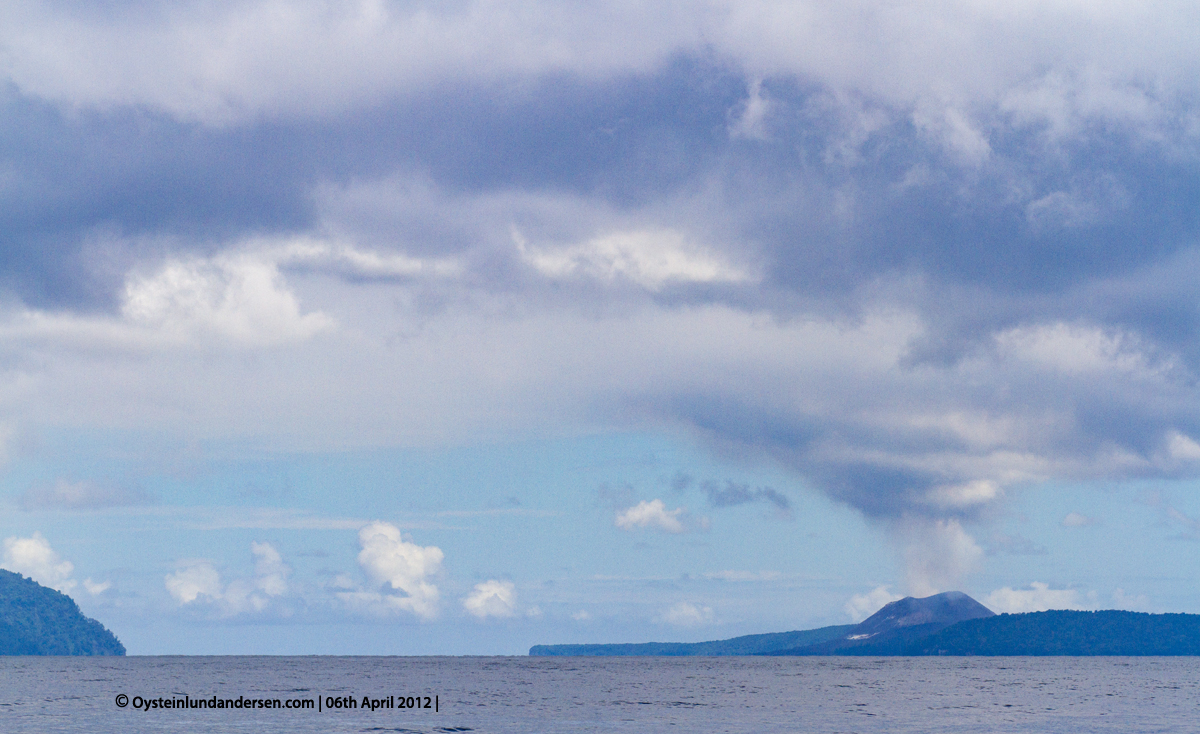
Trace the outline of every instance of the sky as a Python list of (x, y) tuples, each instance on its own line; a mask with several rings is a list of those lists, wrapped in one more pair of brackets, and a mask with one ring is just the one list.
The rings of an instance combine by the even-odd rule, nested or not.
[(999, 613), (1064, 608), (1200, 613), (1200, 55), (1200, 10), (1194, 2), (685, 0), (657, 3), (334, 0), (139, 0), (135, 2), (0, 0), (0, 563), (70, 595), (137, 654), (523, 654), (531, 644), (700, 640), (857, 622), (893, 599), (961, 589)]

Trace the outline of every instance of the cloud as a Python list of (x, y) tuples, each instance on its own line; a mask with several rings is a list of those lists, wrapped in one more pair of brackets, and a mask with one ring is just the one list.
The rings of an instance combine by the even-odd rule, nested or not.
[(1112, 597), (1114, 608), (1134, 611), (1149, 612), (1152, 610), (1149, 599), (1146, 595), (1140, 594), (1130, 594), (1119, 588), (1118, 588), (1113, 591)]
[(29, 488), (20, 497), (18, 501), (21, 509), (28, 511), (46, 509), (84, 510), (147, 504), (151, 499), (140, 489), (115, 486), (103, 486), (87, 481), (72, 482), (61, 478), (51, 485), (40, 485)]
[[(497, 84), (515, 76), (576, 75), (585, 79), (645, 73), (672, 58), (708, 49), (755, 74), (807, 78), (843, 93), (854, 91), (908, 106), (917, 100), (961, 112), (1000, 102), (1022, 123), (1043, 125), (1060, 135), (1078, 128), (1080, 118), (1153, 121), (1159, 89), (1184, 92), (1198, 67), (1188, 52), (1193, 37), (1185, 4), (1161, 4), (1150, 10), (1125, 1), (1098, 8), (1058, 0), (1031, 12), (984, 3), (965, 7), (915, 0), (888, 7), (869, 3), (684, 2), (669, 6), (561, 7), (538, 1), (517, 7), (471, 2), (438, 8), (296, 2), (284, 13), (263, 0), (241, 0), (213, 6), (177, 6), (169, 16), (119, 13), (100, 15), (72, 7), (16, 3), (0, 40), (8, 54), (7, 74), (17, 88), (71, 106), (153, 108), (186, 119), (222, 125), (265, 116), (328, 116), (400, 94), (422, 91), (474, 75)], [(937, 51), (962, 60), (958, 65), (939, 64)], [(137, 62), (150, 55), (159, 61), (152, 69)], [(1136, 84), (1147, 77), (1159, 84)]]
[(713, 623), (714, 615), (712, 608), (685, 601), (681, 601), (673, 605), (662, 613), (656, 620), (673, 626), (688, 627), (704, 626)]
[(757, 572), (726, 570), (704, 573), (704, 578), (712, 580), (719, 580), (733, 582), (761, 581), (765, 582), (776, 581), (782, 579), (782, 574), (775, 571), (765, 571)]
[(126, 283), (121, 312), (127, 321), (168, 338), (185, 339), (198, 336), (208, 336), (244, 345), (265, 346), (306, 339), (332, 326), (332, 321), (322, 313), (302, 314), (298, 301), (286, 287), (274, 262), (251, 254), (221, 256), (204, 260), (174, 260), (149, 275), (131, 275)]
[(1177, 431), (1173, 431), (1168, 434), (1168, 452), (1171, 458), (1186, 461), (1192, 461), (1200, 459), (1200, 444), (1191, 438)]
[(876, 612), (888, 603), (899, 600), (902, 596), (893, 594), (888, 586), (880, 586), (865, 594), (857, 594), (851, 597), (844, 607), (845, 611), (855, 623), (860, 622)]
[(255, 558), (255, 586), (268, 596), (280, 596), (288, 592), (288, 584), (287, 580), (291, 570), (283, 561), (278, 551), (268, 543), (251, 542), (251, 551)]
[(785, 515), (790, 515), (791, 505), (789, 498), (770, 487), (761, 487), (752, 489), (747, 485), (740, 485), (728, 480), (724, 488), (719, 488), (715, 482), (708, 481), (703, 483), (702, 487), (706, 494), (710, 505), (716, 508), (729, 507), (756, 502), (762, 502), (772, 506), (774, 510)]
[(35, 531), (31, 537), (23, 538), (14, 536), (4, 539), (4, 567), (11, 571), (25, 575), (42, 585), (67, 593), (77, 585), (71, 578), (75, 566), (69, 561), (62, 559), (52, 548), (49, 543), (40, 533)]
[(1060, 523), (1062, 527), (1066, 527), (1070, 528), (1091, 526), (1097, 524), (1098, 520), (1076, 512), (1069, 512)]
[(288, 289), (271, 252), (233, 252), (208, 258), (182, 257), (157, 265), (148, 273), (129, 271), (119, 298), (119, 313), (110, 316), (83, 315), (24, 308), (0, 317), (0, 333), (13, 340), (40, 347), (49, 344), (76, 350), (136, 353), (221, 345), (229, 347), (261, 349), (301, 342), (335, 327), (332, 319), (320, 312), (303, 313), (295, 295)]
[(1083, 609), (1084, 605), (1080, 600), (1078, 591), (1071, 589), (1051, 589), (1046, 583), (1032, 582), (1028, 589), (1015, 589), (1008, 587), (995, 590), (983, 599), (983, 604), (996, 613), (1015, 613), (1038, 612), (1053, 609)]
[(1162, 493), (1158, 491), (1144, 493), (1142, 501), (1147, 505), (1160, 511), (1166, 523), (1173, 526), (1180, 526), (1182, 530), (1178, 537), (1189, 540), (1200, 540), (1200, 520), (1187, 514), (1180, 510)]
[(673, 281), (690, 282), (736, 282), (750, 279), (746, 273), (701, 248), (689, 245), (681, 233), (667, 230), (617, 233), (599, 237), (584, 244), (555, 249), (533, 248), (518, 234), (514, 234), (522, 258), (542, 275), (552, 279), (587, 277), (607, 281), (624, 279), (650, 290), (658, 290)]
[[(968, 527), (986, 523), (1015, 487), (1042, 482), (1197, 477), (1200, 452), (1200, 321), (1193, 288), (1200, 271), (1196, 216), (1197, 33), (1187, 4), (1052, 2), (1036, 10), (992, 4), (691, 2), (613, 7), (466, 2), (435, 9), (378, 4), (237, 0), (147, 14), (19, 1), (6, 8), (0, 214), (7, 225), (0, 279), (6, 413), (15, 424), (130, 428), (199, 436), (261, 436), (263, 442), (302, 450), (483, 440), (492, 436), (572, 434), (582, 426), (683, 426), (718, 451), (785, 466), (807, 485), (889, 528), (923, 523), (935, 531), (896, 542), (916, 589), (948, 584), (972, 567)], [(670, 530), (684, 521), (664, 506), (648, 527)], [(71, 502), (70, 493), (30, 492), (28, 504)], [(286, 349), (285, 363), (248, 359), (245, 352)], [(959, 550), (935, 573), (943, 544)]]
[(649, 501), (642, 501), (635, 505), (617, 513), (614, 521), (616, 526), (624, 530), (633, 530), (639, 528), (651, 528), (670, 533), (683, 533), (686, 529), (681, 519), (685, 513), (684, 507), (668, 511), (662, 500), (656, 499)]
[[(250, 613), (261, 613), (268, 610), (274, 600), (284, 597), (289, 591), (288, 578), (291, 572), (279, 553), (270, 543), (253, 541), (249, 547), (255, 560), (253, 578), (236, 578), (224, 584), (218, 571), (211, 561), (203, 559), (191, 559), (180, 562), (176, 571), (164, 577), (164, 584), (169, 594), (180, 606), (197, 605), (211, 605), (220, 616), (227, 617)], [(283, 614), (290, 613), (284, 608)]]
[(769, 131), (767, 130), (766, 119), (771, 109), (771, 101), (763, 92), (761, 79), (753, 79), (749, 85), (748, 96), (743, 106), (733, 115), (729, 125), (729, 135), (734, 138), (744, 138), (754, 140), (765, 140), (769, 138)]
[(437, 617), (439, 610), (439, 590), (432, 580), (440, 573), (444, 554), (439, 548), (432, 546), (421, 547), (403, 538), (399, 529), (388, 523), (377, 521), (359, 530), (359, 541), (362, 548), (358, 556), (358, 562), (372, 583), (383, 589), (379, 592), (347, 593), (338, 595), (352, 605), (372, 609), (379, 613), (409, 612), (424, 620), (431, 620)]
[(515, 616), (517, 596), (514, 584), (510, 581), (488, 580), (474, 585), (471, 593), (462, 600), (463, 607), (469, 614), (479, 619), (485, 619), (489, 617), (508, 618)]
[(902, 554), (905, 564), (907, 589), (911, 595), (920, 598), (941, 592), (954, 590), (965, 576), (976, 569), (983, 556), (983, 551), (957, 520), (931, 520), (916, 518), (908, 518), (899, 522), (895, 530), (897, 539), (902, 545)]
[(105, 593), (107, 591), (112, 587), (112, 583), (110, 581), (98, 582), (100, 583), (95, 582), (90, 578), (85, 578), (83, 585), (87, 592), (93, 596), (98, 596)]
[(164, 577), (164, 584), (170, 595), (182, 606), (200, 601), (217, 601), (223, 597), (223, 589), (219, 573), (210, 561), (203, 560), (192, 560), (182, 562), (177, 570)]

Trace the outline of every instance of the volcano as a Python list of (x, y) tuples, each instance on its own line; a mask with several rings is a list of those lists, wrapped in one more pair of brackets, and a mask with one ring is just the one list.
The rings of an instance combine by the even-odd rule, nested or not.
[(995, 616), (993, 612), (963, 592), (946, 592), (922, 598), (907, 597), (887, 604), (877, 612), (834, 639), (811, 645), (769, 652), (768, 655), (883, 655), (896, 654), (906, 646), (959, 622)]

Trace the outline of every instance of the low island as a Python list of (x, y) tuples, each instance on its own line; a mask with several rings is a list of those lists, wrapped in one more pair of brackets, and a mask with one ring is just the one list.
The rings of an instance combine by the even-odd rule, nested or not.
[(926, 656), (930, 655), (983, 656), (1200, 656), (1200, 614), (1151, 614), (1115, 610), (1093, 611), (1052, 611), (997, 615), (963, 592), (948, 592), (919, 599), (910, 597), (890, 603), (859, 624), (789, 632), (743, 636), (727, 640), (692, 643), (537, 645), (529, 650), (530, 656), (683, 656), (687, 655), (852, 656)]

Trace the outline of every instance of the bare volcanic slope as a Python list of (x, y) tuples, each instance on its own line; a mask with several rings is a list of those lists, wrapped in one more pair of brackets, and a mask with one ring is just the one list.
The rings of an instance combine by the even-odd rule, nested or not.
[(993, 617), (994, 613), (963, 592), (946, 592), (923, 598), (908, 597), (888, 604), (873, 615), (836, 638), (814, 644), (760, 653), (768, 655), (890, 655), (903, 654), (914, 643), (955, 624), (969, 620)]
[(0, 655), (125, 655), (125, 648), (113, 634), (98, 622), (83, 615), (76, 604), (69, 596), (43, 586), (21, 575), (0, 569)]

